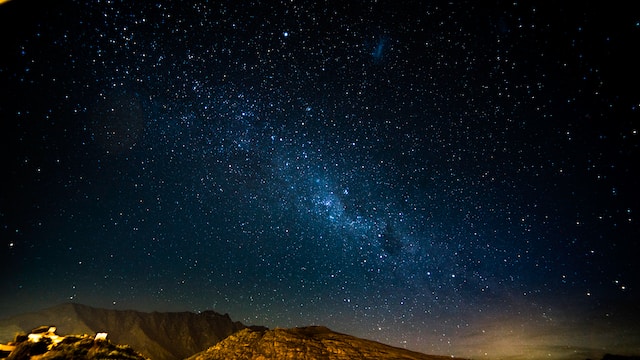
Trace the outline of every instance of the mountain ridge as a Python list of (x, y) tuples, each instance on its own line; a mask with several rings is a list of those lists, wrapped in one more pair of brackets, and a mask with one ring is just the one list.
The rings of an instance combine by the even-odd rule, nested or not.
[[(116, 351), (134, 360), (138, 354), (146, 359), (157, 360), (173, 360), (177, 359), (202, 360), (236, 359), (241, 360), (289, 359), (298, 360), (322, 359), (333, 360), (359, 359), (404, 360), (430, 360), (461, 359), (448, 356), (424, 354), (333, 331), (323, 326), (314, 326), (270, 329), (258, 326), (249, 326), (233, 321), (228, 314), (222, 315), (214, 311), (205, 311), (201, 313), (183, 312), (143, 312), (132, 310), (116, 310), (96, 308), (75, 303), (64, 303), (52, 307), (3, 319), (0, 319), (0, 358), (9, 351), (11, 359), (17, 359), (12, 352), (20, 345), (20, 359), (30, 359), (24, 354), (32, 354), (34, 359), (58, 359), (62, 356), (82, 354), (99, 359), (105, 354)], [(61, 343), (63, 347), (33, 351), (43, 344), (25, 342), (28, 333), (38, 329), (57, 329), (65, 340)], [(602, 360), (639, 360), (638, 356), (626, 356), (606, 354)], [(108, 332), (108, 342), (97, 344), (98, 339), (107, 339), (102, 332)]]
[(228, 314), (220, 314), (214, 311), (206, 311), (201, 313), (183, 312), (143, 312), (132, 310), (116, 310), (96, 308), (76, 303), (64, 303), (35, 312), (27, 313), (0, 320), (0, 341), (6, 342), (12, 340), (17, 333), (28, 333), (31, 329), (43, 325), (55, 325), (61, 334), (93, 334), (99, 332), (108, 332), (111, 342), (129, 345), (153, 360), (168, 360), (183, 359), (215, 344), (233, 333), (245, 328), (244, 324), (232, 320)]
[(279, 359), (302, 360), (315, 360), (319, 359), (338, 360), (378, 359), (383, 360), (461, 360), (461, 358), (455, 358), (448, 356), (428, 355), (337, 332), (323, 326), (307, 326), (309, 327), (265, 329), (252, 329), (248, 328), (238, 331), (205, 351), (195, 354), (185, 360), (224, 360), (228, 359), (247, 360)]

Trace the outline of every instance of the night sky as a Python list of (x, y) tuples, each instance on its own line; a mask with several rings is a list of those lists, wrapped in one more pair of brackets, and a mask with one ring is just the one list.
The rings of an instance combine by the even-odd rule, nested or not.
[(99, 307), (151, 311), (218, 311), (246, 324), (285, 327), (321, 324), (338, 331), (428, 353), (483, 358), (587, 357), (601, 352), (640, 353), (640, 55), (640, 13), (622, 5), (559, 2), (331, 1), (48, 1), (13, 0), (0, 5), (0, 109), (3, 183), (0, 199), (0, 262), (2, 269), (0, 316), (4, 317), (71, 301)]

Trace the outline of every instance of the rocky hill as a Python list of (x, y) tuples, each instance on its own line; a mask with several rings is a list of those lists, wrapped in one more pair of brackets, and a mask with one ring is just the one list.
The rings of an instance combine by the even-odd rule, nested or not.
[(17, 333), (28, 333), (31, 329), (44, 324), (56, 324), (59, 334), (94, 334), (100, 332), (108, 332), (110, 341), (116, 344), (127, 344), (134, 348), (145, 356), (154, 360), (171, 360), (182, 359), (206, 349), (230, 335), (247, 327), (239, 322), (232, 321), (228, 315), (222, 315), (212, 311), (200, 313), (182, 312), (154, 313), (100, 309), (83, 305), (68, 303), (35, 312), (0, 320), (0, 342), (5, 343), (14, 339)]
[(234, 334), (205, 351), (192, 356), (187, 360), (225, 360), (229, 359), (244, 360), (273, 359), (306, 360), (319, 360), (323, 359), (340, 360), (375, 359), (382, 360), (386, 359), (403, 360), (438, 360), (453, 359), (449, 357), (427, 355), (335, 332), (325, 327), (314, 326), (301, 328), (268, 330), (244, 329)]
[[(35, 329), (29, 335), (21, 334), (17, 335), (15, 341), (0, 346), (0, 358), (5, 357), (9, 360), (43, 360), (66, 359), (99, 360), (109, 359), (130, 360), (148, 360), (128, 345), (115, 345), (106, 339), (106, 334), (98, 334), (94, 337), (85, 334), (81, 335), (75, 335), (61, 336), (55, 333), (56, 327), (43, 326)], [(41, 332), (40, 329), (50, 329), (46, 332)]]

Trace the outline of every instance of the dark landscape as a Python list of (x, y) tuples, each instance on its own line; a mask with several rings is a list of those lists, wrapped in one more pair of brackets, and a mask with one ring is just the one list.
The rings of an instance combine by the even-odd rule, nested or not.
[[(428, 355), (333, 331), (323, 326), (312, 326), (284, 329), (280, 328), (270, 329), (260, 326), (247, 326), (231, 320), (230, 315), (208, 311), (200, 313), (182, 312), (166, 313), (100, 309), (74, 303), (66, 303), (57, 306), (0, 320), (0, 345), (0, 359), (3, 350), (9, 360), (87, 359), (91, 360), (104, 358), (138, 360), (142, 359), (161, 360), (213, 360), (236, 359), (241, 360), (276, 359), (297, 359), (301, 360), (324, 359), (338, 360), (357, 359), (437, 360), (458, 359), (450, 356)], [(56, 333), (49, 335), (65, 337), (47, 351), (51, 340), (29, 341), (26, 335), (30, 333), (43, 333), (53, 325)], [(602, 360), (638, 360), (640, 357), (604, 354)], [(94, 340), (94, 335), (106, 333), (104, 340)]]
[[(435, 360), (452, 359), (452, 357), (427, 355), (335, 332), (323, 326), (271, 330), (258, 326), (249, 327), (231, 320), (229, 316), (210, 311), (197, 314), (188, 312), (174, 313), (143, 312), (100, 309), (78, 304), (67, 303), (37, 312), (21, 315), (0, 321), (0, 343), (9, 343), (36, 328), (36, 324), (55, 324), (57, 335), (68, 335), (73, 341), (64, 340), (41, 359), (70, 358), (84, 348), (92, 348), (94, 338), (90, 335), (104, 332), (108, 333), (108, 342), (97, 342), (99, 350), (93, 349), (93, 353), (83, 353), (79, 359), (93, 359), (113, 350), (113, 344), (128, 346), (120, 349), (124, 353), (110, 358), (133, 359), (146, 358), (154, 360), (176, 360), (188, 358), (192, 360), (235, 359), (393, 359), (420, 360)], [(7, 358), (17, 360), (27, 352), (24, 345)], [(36, 348), (34, 356), (40, 356), (43, 352)], [(134, 355), (139, 351), (141, 356)]]
[(5, 343), (13, 339), (17, 333), (27, 333), (32, 329), (42, 325), (56, 325), (59, 334), (94, 334), (100, 332), (107, 332), (111, 341), (118, 344), (127, 344), (154, 360), (167, 360), (182, 359), (204, 350), (224, 339), (228, 336), (246, 327), (241, 323), (232, 321), (228, 315), (223, 315), (210, 311), (197, 314), (188, 312), (163, 313), (155, 312), (149, 313), (134, 311), (126, 311), (99, 309), (77, 304), (68, 303), (32, 313), (21, 315), (0, 321), (0, 341)]

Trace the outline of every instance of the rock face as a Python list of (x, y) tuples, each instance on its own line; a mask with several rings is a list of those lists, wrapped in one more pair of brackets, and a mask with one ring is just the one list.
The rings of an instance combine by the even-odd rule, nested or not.
[(386, 345), (372, 341), (334, 332), (325, 327), (314, 326), (301, 328), (287, 329), (263, 330), (244, 329), (232, 335), (205, 351), (191, 357), (187, 360), (224, 360), (228, 359), (245, 360), (286, 359), (294, 360), (329, 359), (334, 360), (377, 359), (434, 360), (452, 359), (451, 357), (437, 356), (432, 356)]
[[(7, 346), (12, 348), (7, 356), (7, 360), (36, 360), (74, 359), (97, 360), (108, 359), (131, 360), (146, 360), (143, 355), (139, 354), (132, 347), (125, 345), (116, 345), (105, 339), (97, 340), (87, 335), (79, 335), (59, 336), (53, 332), (49, 332), (45, 334), (40, 333), (36, 334), (33, 331), (29, 336), (23, 335), (17, 336), (16, 341)], [(34, 339), (31, 335), (42, 335)]]
[(44, 324), (56, 324), (59, 334), (93, 334), (105, 331), (112, 343), (130, 345), (145, 356), (154, 360), (169, 360), (182, 359), (204, 350), (217, 343), (231, 334), (245, 328), (240, 322), (233, 322), (228, 315), (223, 315), (210, 311), (197, 314), (189, 312), (163, 313), (154, 312), (150, 313), (99, 309), (77, 304), (64, 304), (37, 312), (21, 315), (0, 321), (0, 342), (8, 342), (15, 338), (16, 333), (27, 333), (35, 327)]

